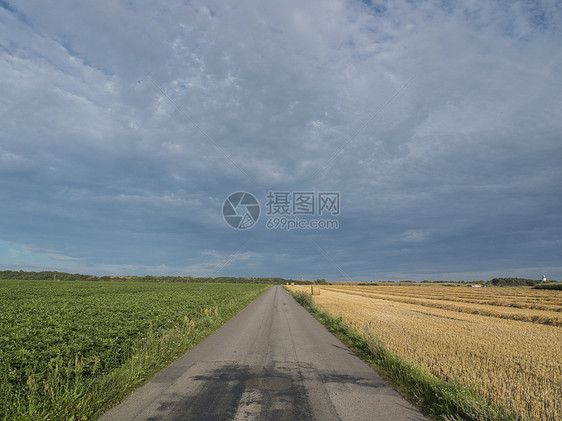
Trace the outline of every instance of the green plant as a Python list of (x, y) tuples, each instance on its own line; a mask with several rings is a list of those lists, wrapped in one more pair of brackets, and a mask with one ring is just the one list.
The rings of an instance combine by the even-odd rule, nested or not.
[(107, 407), (123, 398), (128, 392), (189, 349), (237, 313), (266, 289), (267, 285), (245, 284), (206, 284), (75, 281), (71, 282), (0, 280), (0, 420), (73, 419), (94, 419)]

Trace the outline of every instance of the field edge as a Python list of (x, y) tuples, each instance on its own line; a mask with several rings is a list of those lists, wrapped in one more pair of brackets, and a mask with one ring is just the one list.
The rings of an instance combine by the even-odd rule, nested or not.
[[(238, 302), (232, 312), (204, 330), (197, 332), (196, 337), (190, 336), (192, 329), (189, 325), (189, 320), (186, 325), (177, 329), (171, 329), (163, 331), (160, 336), (160, 343), (156, 344), (157, 348), (164, 342), (174, 342), (174, 336), (180, 335), (184, 340), (190, 340), (187, 345), (179, 348), (159, 364), (150, 367), (150, 362), (145, 375), (137, 379), (133, 379), (129, 382), (128, 387), (108, 402), (95, 413), (94, 419), (98, 418), (110, 409), (120, 403), (137, 389), (147, 383), (156, 375), (209, 336), (242, 311), (272, 286), (269, 285), (259, 291), (255, 291), (252, 295), (251, 299)], [(137, 357), (120, 368), (121, 373), (116, 370), (115, 374), (118, 378), (123, 375), (127, 376), (129, 371), (129, 367), (134, 365), (137, 361), (142, 364), (142, 360), (139, 361), (140, 357), (136, 356)], [(151, 351), (144, 353), (150, 358)]]
[(285, 288), (294, 299), (335, 336), (360, 358), (378, 373), (407, 400), (418, 408), (426, 415), (434, 419), (442, 420), (493, 421), (523, 420), (504, 408), (489, 403), (482, 396), (466, 387), (454, 382), (446, 382), (435, 377), (413, 363), (404, 360), (391, 352), (379, 341), (374, 336), (360, 333), (344, 321), (341, 317), (337, 318), (319, 309), (313, 300), (311, 294), (303, 291), (293, 291), (289, 288)]
[[(133, 348), (131, 357), (120, 366), (109, 372), (91, 379), (82, 379), (78, 376), (72, 381), (62, 381), (55, 371), (41, 384), (34, 385), (28, 383), (30, 405), (17, 407), (15, 412), (0, 413), (0, 420), (34, 420), (38, 419), (59, 420), (75, 419), (86, 420), (95, 420), (112, 407), (120, 403), (136, 389), (147, 383), (157, 374), (194, 347), (238, 314), (269, 289), (272, 285), (262, 285), (262, 287), (244, 295), (239, 299), (205, 310), (205, 314), (195, 319), (185, 318), (182, 324), (169, 329), (147, 332), (147, 337), (137, 343)], [(80, 366), (80, 361), (77, 357), (75, 365)]]

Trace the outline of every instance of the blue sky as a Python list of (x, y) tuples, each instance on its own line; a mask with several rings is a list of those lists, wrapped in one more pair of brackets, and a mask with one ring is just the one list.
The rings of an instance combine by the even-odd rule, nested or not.
[[(104, 275), (275, 276), (293, 278), (340, 280), (476, 280), (502, 276), (562, 279), (562, 48), (562, 7), (558, 1), (341, 1), (225, 2), (25, 1), (1, 0), (0, 7), (0, 261), (1, 269), (54, 270)], [(338, 229), (266, 229), (265, 203), (267, 192), (339, 192), (341, 200)], [(261, 204), (260, 218), (253, 227), (237, 231), (226, 224), (221, 214), (224, 200), (238, 190), (252, 193)]]

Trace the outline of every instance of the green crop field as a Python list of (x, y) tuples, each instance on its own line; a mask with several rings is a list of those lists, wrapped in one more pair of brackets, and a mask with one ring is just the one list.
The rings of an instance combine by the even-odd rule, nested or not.
[(267, 289), (268, 285), (111, 282), (75, 282), (0, 280), (0, 419), (94, 419), (102, 412), (171, 361), (179, 356), (221, 325)]

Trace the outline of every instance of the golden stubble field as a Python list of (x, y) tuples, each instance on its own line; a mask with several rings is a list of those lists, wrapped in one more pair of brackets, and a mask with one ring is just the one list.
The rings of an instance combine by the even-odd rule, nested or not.
[[(443, 380), (455, 380), (472, 388), (493, 402), (508, 408), (529, 420), (562, 420), (562, 291), (538, 290), (527, 288), (477, 288), (424, 285), (400, 286), (321, 286), (321, 293), (312, 297), (321, 309), (335, 316), (340, 316), (361, 332), (369, 331), (389, 349), (404, 359), (416, 363)], [(292, 289), (310, 291), (310, 287), (293, 285)]]

